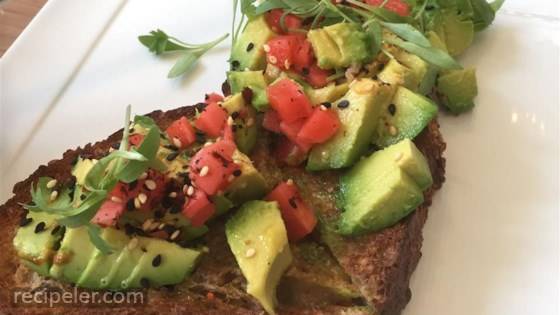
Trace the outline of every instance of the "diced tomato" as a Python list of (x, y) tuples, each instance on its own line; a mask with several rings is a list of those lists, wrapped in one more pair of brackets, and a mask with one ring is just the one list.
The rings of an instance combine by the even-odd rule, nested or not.
[(309, 116), (312, 112), (312, 105), (308, 98), (303, 91), (300, 86), (290, 79), (285, 78), (272, 85), (267, 88), (267, 94), (271, 106), (278, 114), (282, 121), (290, 123)]
[(101, 206), (91, 221), (93, 223), (105, 227), (115, 226), (119, 217), (121, 216), (125, 209), (125, 204), (123, 201), (117, 202), (107, 199)]
[(187, 118), (183, 116), (177, 120), (174, 121), (166, 130), (167, 134), (172, 141), (174, 138), (178, 139), (181, 145), (180, 149), (184, 149), (196, 141), (196, 136), (195, 131), (190, 122)]
[(190, 164), (190, 177), (197, 187), (210, 196), (215, 194), (220, 190), (224, 189), (229, 183), (229, 176), (239, 167), (232, 162), (232, 156), (236, 146), (230, 141), (222, 140), (203, 148), (195, 154)]
[[(277, 33), (284, 33), (280, 23), (281, 23), (281, 18), (284, 13), (283, 9), (273, 9), (275, 10), (268, 11), (265, 16), (267, 23), (272, 30)], [(284, 24), (287, 30), (292, 30), (301, 28), (302, 24), (302, 20), (295, 15), (291, 14), (287, 14), (284, 19)]]
[(297, 71), (301, 71), (301, 68), (308, 67), (312, 64), (314, 56), (311, 44), (309, 43), (304, 35), (294, 34), (286, 35), (277, 36), (268, 41), (267, 45), (270, 49), (267, 53), (267, 58), (268, 62), (284, 70), (289, 70), (293, 68)]
[(235, 136), (233, 131), (232, 126), (230, 126), (226, 124), (226, 125), (223, 131), (223, 135), (222, 135), (224, 140), (226, 140), (234, 142), (235, 140)]
[(216, 137), (220, 136), (228, 115), (216, 102), (208, 104), (205, 109), (199, 116), (195, 122), (195, 126), (206, 134), (211, 137)]
[(317, 107), (309, 118), (305, 122), (297, 134), (297, 143), (301, 142), (315, 144), (324, 142), (331, 138), (336, 133), (340, 126), (340, 121), (337, 114), (333, 111), (329, 109), (323, 111), (321, 107)]
[(224, 100), (223, 96), (217, 93), (211, 93), (205, 95), (205, 103), (207, 104), (220, 102)]
[[(410, 10), (409, 6), (405, 1), (401, 0), (389, 0), (385, 3), (384, 8), (386, 9), (394, 12), (401, 16), (407, 16), (410, 14)], [(375, 6), (380, 6), (387, 0), (366, 0), (365, 2), (370, 5)]]
[(266, 111), (263, 118), (263, 127), (267, 130), (277, 133), (281, 133), (282, 132), (280, 128), (280, 119), (277, 112), (271, 109), (267, 111)]
[(129, 136), (129, 144), (133, 146), (139, 146), (143, 140), (144, 139), (144, 135), (140, 134), (133, 134)]
[(271, 191), (266, 198), (266, 200), (278, 202), (281, 211), (282, 217), (285, 223), (289, 239), (292, 241), (298, 241), (307, 235), (312, 232), (317, 223), (317, 219), (312, 209), (308, 207), (302, 199), (295, 184), (290, 184), (286, 182), (282, 182)]
[(313, 62), (314, 57), (314, 53), (311, 45), (309, 41), (307, 41), (306, 37), (300, 34), (297, 38), (297, 44), (296, 49), (293, 53), (293, 59), (292, 63), (295, 69), (299, 72), (304, 68), (310, 66)]
[(315, 64), (314, 64), (307, 68), (307, 73), (303, 72), (304, 77), (308, 83), (312, 85), (315, 88), (320, 88), (326, 86), (329, 82), (328, 83), (328, 78), (332, 73), (332, 71), (326, 70), (324, 70), (320, 68)]
[(297, 166), (301, 164), (306, 160), (307, 156), (307, 152), (302, 150), (299, 146), (292, 142), (287, 138), (283, 137), (280, 141), (275, 148), (274, 153), (278, 160), (289, 166)]
[(204, 192), (200, 190), (196, 190), (193, 196), (188, 199), (185, 203), (182, 211), (183, 215), (189, 219), (192, 226), (197, 227), (201, 226), (210, 218), (214, 215), (215, 211), (215, 207), (209, 200), (207, 196)]
[(282, 132), (289, 140), (297, 145), (304, 153), (308, 152), (312, 145), (310, 142), (300, 139), (297, 137), (302, 127), (305, 123), (305, 119), (302, 119), (291, 123), (281, 122), (280, 124), (280, 128)]

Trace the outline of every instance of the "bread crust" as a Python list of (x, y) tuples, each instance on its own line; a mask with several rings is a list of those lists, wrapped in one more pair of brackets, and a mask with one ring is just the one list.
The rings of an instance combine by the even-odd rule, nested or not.
[[(74, 161), (80, 156), (98, 158), (104, 155), (112, 145), (121, 139), (122, 129), (102, 141), (65, 152), (61, 159), (51, 161), (46, 165), (42, 165), (26, 179), (16, 184), (13, 189), (14, 196), (0, 207), (0, 226), (4, 231), (0, 237), (0, 314), (102, 314), (113, 312), (126, 314), (264, 314), (258, 303), (243, 291), (245, 282), (225, 241), (222, 222), (218, 222), (205, 239), (212, 255), (205, 255), (200, 265), (191, 278), (171, 291), (167, 289), (147, 289), (148, 303), (140, 306), (58, 306), (53, 308), (18, 306), (12, 304), (12, 290), (17, 287), (30, 288), (36, 286), (37, 276), (20, 265), (13, 248), (12, 243), (23, 210), (20, 205), (30, 202), (29, 187), (41, 177), (50, 176), (62, 181), (68, 179)], [(367, 300), (382, 315), (399, 314), (410, 299), (409, 279), (421, 256), (422, 232), (433, 193), (440, 188), (444, 180), (445, 160), (442, 156), (446, 146), (440, 134), (438, 122), (434, 120), (414, 141), (427, 158), (434, 178), (434, 186), (425, 193), (425, 202), (417, 210), (397, 224), (380, 232), (345, 240), (340, 247), (331, 248), (333, 254)], [(307, 307), (280, 307), (279, 314), (368, 314), (366, 309), (334, 305)], [(298, 174), (301, 181), (313, 188), (336, 185), (337, 172), (302, 175), (302, 168), (281, 168), (280, 176), (285, 177)], [(164, 112), (159, 110), (148, 114), (164, 129), (173, 121), (182, 116), (193, 117), (196, 106), (188, 106)], [(253, 155), (257, 166), (270, 181), (279, 179), (266, 173), (271, 154), (267, 151), (269, 146), (261, 145)], [(307, 201), (333, 215), (337, 211), (332, 200), (325, 200), (312, 191), (308, 194), (303, 190), (304, 197)], [(69, 287), (54, 281), (39, 280), (38, 285), (43, 287), (60, 286)], [(207, 298), (207, 292), (213, 292), (214, 299)], [(267, 141), (269, 137), (259, 137)]]

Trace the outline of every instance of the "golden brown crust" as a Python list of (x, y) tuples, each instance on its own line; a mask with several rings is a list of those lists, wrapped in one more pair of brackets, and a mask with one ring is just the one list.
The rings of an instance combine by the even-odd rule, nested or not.
[[(109, 312), (116, 312), (124, 314), (262, 314), (262, 310), (255, 301), (244, 293), (243, 288), (245, 284), (233, 257), (227, 247), (223, 231), (214, 227), (205, 239), (212, 255), (206, 255), (192, 278), (180, 285), (172, 292), (166, 289), (148, 291), (149, 304), (136, 307), (68, 307), (46, 308), (12, 307), (12, 289), (17, 286), (30, 287), (32, 274), (20, 267), (12, 246), (12, 242), (22, 211), (20, 204), (30, 202), (29, 190), (31, 183), (43, 176), (51, 176), (63, 181), (68, 177), (74, 160), (80, 155), (99, 157), (121, 138), (121, 130), (103, 141), (65, 152), (62, 158), (41, 166), (28, 178), (14, 186), (14, 197), (0, 207), (0, 225), (4, 232), (0, 237), (0, 314), (49, 314), (53, 313), (78, 314), (103, 314)], [(426, 195), (426, 202), (408, 217), (394, 226), (377, 233), (358, 238), (344, 240), (343, 246), (332, 248), (332, 252), (343, 268), (360, 288), (361, 292), (380, 314), (399, 314), (410, 298), (409, 279), (419, 259), (422, 240), (421, 232), (434, 191), (440, 187), (444, 179), (445, 160), (442, 156), (445, 146), (440, 134), (438, 124), (434, 121), (415, 141), (427, 157), (434, 176), (434, 186)], [(280, 314), (362, 314), (364, 309), (351, 309), (341, 306), (332, 305), (319, 308), (306, 309), (296, 308), (280, 308)], [(163, 129), (180, 116), (193, 117), (194, 107), (183, 107), (166, 112), (156, 111), (149, 114)], [(302, 181), (333, 187), (336, 173), (316, 175), (303, 175)], [(321, 204), (320, 198), (305, 197), (314, 206), (336, 211), (333, 201)], [(286, 177), (292, 173), (302, 174), (302, 169), (283, 169)], [(206, 295), (210, 291), (216, 297), (209, 300)], [(266, 154), (266, 150), (260, 150), (255, 158), (260, 154)]]

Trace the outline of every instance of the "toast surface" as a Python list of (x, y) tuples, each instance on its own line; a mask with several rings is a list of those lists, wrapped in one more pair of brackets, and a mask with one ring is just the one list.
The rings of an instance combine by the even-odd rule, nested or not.
[[(112, 144), (119, 142), (122, 135), (121, 130), (104, 140), (84, 147), (66, 151), (61, 159), (52, 161), (39, 167), (31, 176), (14, 186), (12, 198), (0, 207), (0, 227), (5, 231), (0, 238), (0, 314), (102, 314), (110, 312), (129, 314), (265, 314), (257, 302), (244, 291), (245, 281), (227, 245), (223, 231), (223, 218), (212, 225), (209, 233), (203, 238), (211, 254), (204, 257), (190, 279), (170, 290), (165, 288), (147, 290), (148, 303), (140, 306), (114, 307), (88, 306), (58, 306), (54, 308), (12, 306), (12, 289), (16, 287), (33, 288), (69, 286), (41, 278), (20, 265), (13, 248), (12, 243), (23, 210), (20, 204), (30, 202), (29, 186), (41, 177), (50, 176), (63, 182), (69, 178), (73, 163), (78, 156), (97, 158), (106, 154)], [(422, 230), (434, 192), (441, 187), (444, 180), (445, 160), (442, 156), (446, 146), (440, 134), (438, 122), (434, 120), (415, 140), (416, 145), (425, 155), (429, 163), (435, 183), (425, 194), (425, 202), (418, 209), (395, 225), (382, 231), (354, 238), (341, 238), (335, 235), (329, 243), (330, 251), (369, 305), (375, 306), (376, 314), (399, 314), (410, 299), (409, 279), (421, 256)], [(335, 218), (338, 212), (334, 202), (334, 193), (338, 180), (338, 172), (307, 173), (300, 167), (282, 167), (276, 163), (270, 150), (271, 136), (261, 136), (252, 156), (256, 166), (271, 185), (282, 179), (293, 178), (302, 189), (303, 198), (326, 219)], [(371, 310), (364, 306), (339, 305), (326, 303), (325, 305), (280, 305), (278, 314), (370, 314)], [(181, 116), (194, 117), (195, 106), (188, 106), (164, 112), (156, 110), (149, 115), (164, 129), (173, 121)], [(312, 236), (318, 239), (319, 232)], [(207, 298), (210, 291), (213, 298)], [(357, 305), (367, 303), (358, 301)]]

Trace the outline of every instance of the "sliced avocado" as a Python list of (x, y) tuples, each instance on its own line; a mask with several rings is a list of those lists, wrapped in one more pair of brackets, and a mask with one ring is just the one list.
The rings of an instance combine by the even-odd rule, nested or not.
[(216, 195), (211, 197), (211, 201), (214, 205), (215, 207), (215, 212), (214, 217), (218, 217), (224, 214), (230, 210), (234, 206), (233, 202), (223, 195)]
[(378, 125), (376, 134), (374, 136), (374, 143), (380, 147), (385, 147), (396, 143), (405, 138), (414, 139), (428, 124), (437, 114), (438, 108), (431, 100), (406, 88), (401, 86), (397, 90), (390, 104), (382, 111), (381, 120)]
[(349, 89), (349, 84), (347, 83), (337, 84), (333, 82), (322, 88), (315, 89), (308, 85), (304, 87), (305, 92), (312, 104), (319, 104), (327, 102), (331, 103), (339, 99), (345, 95)]
[(474, 36), (474, 25), (472, 20), (464, 19), (453, 10), (442, 10), (440, 17), (436, 20), (438, 25), (434, 26), (434, 30), (443, 41), (445, 42), (447, 50), (451, 56), (457, 56), (463, 53), (472, 43)]
[(442, 97), (440, 98), (444, 106), (448, 108), (453, 114), (459, 114), (468, 111), (474, 107), (474, 99), (478, 93), (476, 74), (476, 70), (473, 68), (467, 68), (469, 69), (452, 70), (440, 75), (437, 82), (437, 91)]
[(234, 160), (240, 168), (241, 174), (232, 181), (225, 192), (225, 196), (232, 201), (234, 205), (240, 205), (247, 201), (260, 199), (266, 193), (267, 189), (265, 181), (262, 175), (254, 166), (248, 156), (236, 150), (233, 155)]
[(72, 175), (76, 177), (76, 183), (81, 186), (83, 186), (85, 179), (85, 178), (91, 169), (95, 164), (93, 160), (89, 159), (84, 159), (80, 157), (79, 157), (76, 163), (73, 168), (72, 173)]
[(107, 275), (100, 279), (100, 283), (104, 285), (107, 284), (104, 288), (115, 290), (120, 290), (133, 288), (126, 279), (130, 277), (131, 273), (135, 268), (140, 259), (145, 253), (139, 245), (139, 237), (129, 237), (128, 240), (127, 245), (123, 247), (116, 258)]
[(409, 89), (413, 90), (417, 89), (419, 84), (418, 79), (415, 73), (405, 66), (401, 64), (395, 59), (390, 59), (383, 69), (378, 75), (378, 78), (382, 81), (390, 84), (399, 86), (403, 86)]
[(377, 152), (359, 162), (345, 174), (341, 177), (338, 205), (344, 209), (339, 221), (339, 230), (342, 235), (357, 235), (372, 231), (380, 230), (397, 222), (416, 208), (423, 202), (423, 190), (431, 186), (432, 182), (431, 172), (424, 156), (408, 138), (399, 143)]
[(276, 288), (283, 274), (292, 262), (292, 256), (288, 242), (286, 229), (276, 202), (250, 201), (242, 206), (238, 212), (226, 223), (226, 231), (227, 241), (247, 282), (247, 293), (255, 297), (269, 314), (275, 314), (274, 308), (276, 304)]
[(152, 287), (157, 287), (179, 283), (181, 282), (193, 271), (197, 261), (201, 254), (200, 252), (195, 250), (181, 247), (177, 244), (154, 238), (138, 237), (138, 250), (143, 251), (142, 255), (131, 272), (129, 277), (123, 280), (123, 284), (129, 288), (139, 288), (148, 285)]
[(57, 217), (41, 212), (31, 212), (26, 216), (25, 225), (18, 228), (15, 238), (13, 240), (13, 244), (17, 255), (21, 258), (23, 263), (31, 269), (44, 276), (48, 276), (56, 246), (63, 234), (64, 229), (57, 224)]
[(245, 87), (252, 89), (252, 100), (251, 104), (259, 111), (265, 111), (268, 107), (268, 98), (266, 93), (267, 83), (262, 71), (230, 71), (227, 75), (228, 81), (230, 85), (232, 94), (242, 93)]
[(308, 32), (308, 40), (311, 42), (319, 67), (323, 69), (329, 69), (347, 67), (353, 64), (361, 64), (370, 61), (373, 57), (371, 46), (371, 40), (365, 32), (361, 31), (359, 26), (351, 23), (339, 23), (318, 29), (314, 29)]
[(397, 50), (393, 51), (395, 58), (403, 65), (409, 68), (415, 75), (418, 83), (419, 81), (418, 87), (415, 91), (423, 95), (430, 93), (435, 83), (436, 78), (438, 73), (438, 68), (430, 64), (419, 57), (415, 55), (400, 49), (395, 49)]
[(77, 228), (67, 228), (65, 235), (61, 243), (60, 248), (54, 256), (52, 268), (50, 270), (50, 276), (57, 279), (72, 283), (77, 283), (90, 260), (96, 250), (95, 246), (91, 242), (86, 227), (79, 227)]
[(232, 49), (231, 60), (232, 70), (240, 70), (242, 71), (246, 69), (253, 70), (264, 70), (266, 65), (266, 55), (263, 47), (275, 34), (269, 26), (263, 14), (250, 20), (245, 27)]
[(366, 151), (375, 131), (382, 110), (386, 108), (391, 98), (394, 91), (392, 86), (376, 82), (370, 79), (361, 79), (351, 84), (350, 89), (346, 95), (334, 105), (341, 123), (341, 125), (336, 134), (329, 140), (321, 144), (315, 145), (311, 151), (306, 168), (311, 171), (342, 168), (350, 166), (356, 162), (362, 154)]
[(256, 111), (250, 106), (246, 105), (241, 92), (227, 97), (222, 104), (222, 108), (226, 110), (230, 116), (234, 117), (235, 135), (235, 141), (239, 150), (245, 154), (249, 154), (256, 143), (258, 128), (256, 122)]

